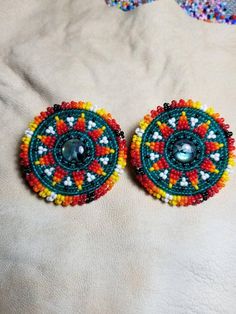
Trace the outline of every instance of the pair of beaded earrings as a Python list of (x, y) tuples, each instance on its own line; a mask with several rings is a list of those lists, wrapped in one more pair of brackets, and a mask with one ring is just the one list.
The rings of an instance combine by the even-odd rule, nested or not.
[[(127, 155), (127, 148), (124, 133), (114, 118), (103, 109), (98, 108), (89, 103), (72, 101), (48, 107), (46, 111), (41, 113), (31, 122), (22, 139), (20, 161), (27, 181), (33, 190), (41, 197), (58, 205), (83, 205), (99, 198), (110, 190), (118, 179), (126, 165)], [(141, 184), (153, 197), (171, 205), (184, 206), (199, 204), (215, 194), (224, 186), (234, 162), (234, 140), (228, 124), (211, 108), (206, 108), (199, 102), (179, 100), (178, 102), (174, 100), (170, 103), (166, 103), (154, 109), (141, 120), (133, 136), (130, 148), (130, 157), (137, 179)]]

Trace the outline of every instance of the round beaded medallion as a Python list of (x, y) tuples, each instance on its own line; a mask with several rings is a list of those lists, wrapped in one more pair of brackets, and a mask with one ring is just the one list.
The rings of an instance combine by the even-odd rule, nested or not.
[(159, 106), (149, 114), (145, 116), (136, 130), (132, 140), (131, 149), (131, 163), (135, 167), (137, 179), (151, 195), (171, 205), (184, 206), (197, 204), (203, 202), (216, 193), (223, 187), (228, 178), (228, 174), (234, 163), (234, 141), (232, 134), (229, 130), (229, 125), (225, 123), (223, 118), (211, 108), (205, 108), (198, 102), (180, 100), (179, 102), (173, 101), (169, 104), (164, 104), (164, 106)]
[(68, 103), (64, 102), (60, 105), (55, 105), (40, 113), (29, 126), (22, 140), (20, 157), (22, 166), (27, 180), (32, 189), (48, 201), (65, 206), (70, 205), (81, 205), (97, 199), (111, 189), (123, 171), (126, 164), (127, 153), (126, 142), (120, 127), (112, 116), (103, 109), (98, 109), (89, 103), (77, 102), (72, 102)]

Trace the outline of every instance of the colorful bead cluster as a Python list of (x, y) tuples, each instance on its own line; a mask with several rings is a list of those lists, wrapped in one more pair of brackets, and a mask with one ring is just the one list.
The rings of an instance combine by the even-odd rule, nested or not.
[[(215, 22), (232, 24), (236, 24), (236, 0), (223, 0), (225, 1), (219, 0), (176, 0), (181, 7), (192, 17), (202, 20), (210, 22)], [(124, 11), (129, 11), (133, 10), (141, 5), (155, 1), (156, 0), (105, 0), (109, 6), (115, 6)]]
[(137, 179), (141, 184), (152, 196), (172, 205), (179, 206), (187, 206), (201, 203), (216, 194), (223, 187), (228, 179), (228, 175), (234, 163), (234, 152), (235, 148), (232, 134), (229, 130), (229, 125), (225, 123), (223, 118), (211, 108), (204, 107), (200, 102), (187, 101), (181, 100), (178, 102), (174, 100), (169, 104), (164, 104), (164, 106), (159, 106), (144, 117), (136, 130), (132, 140), (131, 149), (131, 162), (135, 169)]
[(156, 0), (105, 0), (108, 5), (111, 6), (115, 6), (124, 11), (129, 11), (133, 10), (143, 4), (150, 3)]
[(110, 190), (118, 179), (123, 170), (126, 165), (127, 153), (126, 141), (119, 125), (112, 116), (103, 109), (99, 109), (89, 103), (71, 101), (70, 103), (64, 102), (60, 105), (55, 105), (40, 113), (29, 126), (22, 140), (20, 156), (20, 161), (27, 181), (33, 190), (48, 201), (65, 206), (70, 205), (81, 205), (92, 201), (99, 198)]
[(191, 16), (198, 19), (210, 22), (215, 22), (232, 24), (236, 24), (236, 0), (181, 0), (177, 0), (181, 7)]

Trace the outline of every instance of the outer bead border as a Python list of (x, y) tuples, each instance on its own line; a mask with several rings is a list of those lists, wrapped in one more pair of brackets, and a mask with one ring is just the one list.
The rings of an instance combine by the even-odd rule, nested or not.
[[(39, 197), (43, 198), (46, 200), (52, 201), (55, 205), (69, 206), (82, 205), (97, 199), (104, 195), (109, 191), (110, 191), (119, 178), (120, 174), (126, 166), (127, 154), (127, 147), (123, 132), (120, 127), (120, 126), (112, 116), (112, 115), (102, 108), (98, 108), (89, 102), (84, 102), (80, 101), (78, 102), (72, 101), (70, 102), (64, 102), (60, 105), (55, 105), (52, 107), (48, 107), (46, 111), (42, 112), (30, 123), (28, 128), (25, 132), (25, 134), (22, 138), (22, 142), (20, 148), (20, 164), (25, 175), (26, 180), (33, 191), (37, 193)], [(40, 124), (52, 114), (60, 110), (67, 110), (70, 109), (82, 109), (91, 111), (96, 113), (105, 120), (115, 133), (117, 142), (119, 148), (118, 157), (118, 166), (109, 178), (95, 191), (95, 195), (93, 200), (88, 199), (87, 194), (84, 194), (72, 196), (57, 194), (46, 187), (45, 187), (35, 175), (30, 165), (29, 148), (32, 136)]]
[[(140, 121), (139, 126), (136, 130), (136, 134), (134, 134), (131, 143), (131, 149), (130, 153), (131, 157), (131, 164), (135, 169), (136, 177), (139, 182), (146, 190), (149, 194), (165, 203), (167, 203), (172, 206), (186, 206), (199, 204), (218, 193), (225, 185), (225, 184), (229, 179), (229, 173), (231, 169), (235, 164), (235, 153), (234, 155), (235, 148), (234, 144), (235, 140), (231, 137), (232, 133), (228, 131), (229, 125), (224, 122), (224, 120), (219, 113), (216, 113), (212, 107), (208, 108), (198, 101), (196, 102), (190, 99), (186, 101), (182, 99), (178, 101), (174, 100), (169, 104), (165, 104), (162, 106), (158, 106), (148, 114)], [(200, 193), (192, 196), (170, 195), (162, 189), (158, 187), (150, 180), (146, 174), (139, 171), (142, 166), (140, 149), (142, 141), (142, 135), (153, 120), (159, 115), (165, 111), (167, 107), (170, 109), (185, 107), (200, 109), (210, 115), (219, 125), (228, 136), (227, 138), (228, 146), (228, 166), (221, 177), (215, 185), (205, 191), (207, 192), (207, 196)]]

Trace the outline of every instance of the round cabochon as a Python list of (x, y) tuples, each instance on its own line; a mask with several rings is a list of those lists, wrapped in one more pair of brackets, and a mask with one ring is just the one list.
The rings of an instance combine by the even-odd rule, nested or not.
[(181, 7), (192, 17), (205, 21), (210, 22), (216, 22), (221, 23), (236, 24), (236, 0), (176, 0)]

